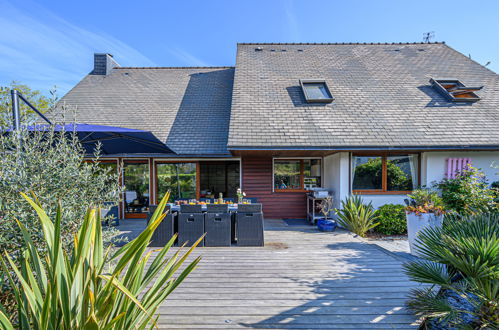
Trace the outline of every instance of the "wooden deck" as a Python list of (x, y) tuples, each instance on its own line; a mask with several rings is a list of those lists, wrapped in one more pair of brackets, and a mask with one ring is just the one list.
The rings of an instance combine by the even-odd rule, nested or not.
[(273, 226), (265, 231), (266, 248), (199, 248), (196, 253), (202, 255), (203, 259), (199, 266), (160, 309), (159, 325), (164, 329), (183, 328), (223, 329), (230, 328), (279, 328), (284, 329), (313, 328), (372, 329), (376, 328), (391, 329), (417, 328), (416, 318), (404, 309), (406, 293), (417, 284), (409, 282), (402, 270), (402, 261), (374, 246), (366, 243), (345, 232), (321, 233), (310, 227), (285, 226)]

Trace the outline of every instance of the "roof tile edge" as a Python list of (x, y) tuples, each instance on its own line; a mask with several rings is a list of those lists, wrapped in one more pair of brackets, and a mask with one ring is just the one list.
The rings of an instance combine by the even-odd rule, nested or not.
[(333, 43), (264, 43), (258, 43), (254, 42), (244, 43), (237, 43), (237, 45), (410, 45), (419, 44), (417, 45), (424, 44), (445, 44), (445, 40), (440, 42), (387, 42), (383, 43), (381, 42), (376, 43), (372, 42), (371, 43), (365, 42), (364, 43), (360, 42), (356, 43), (348, 42), (339, 43), (341, 42)]
[(113, 69), (231, 69), (236, 67), (234, 66), (185, 66), (180, 66), (178, 67), (116, 67)]

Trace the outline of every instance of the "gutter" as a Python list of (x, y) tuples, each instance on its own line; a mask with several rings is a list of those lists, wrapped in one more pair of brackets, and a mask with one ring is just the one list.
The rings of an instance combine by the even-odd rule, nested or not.
[(352, 146), (338, 147), (316, 146), (305, 147), (275, 146), (232, 146), (228, 147), (228, 150), (233, 151), (280, 151), (284, 150), (301, 151), (405, 151), (409, 150), (416, 151), (422, 150), (426, 151), (459, 150), (488, 150), (492, 151), (499, 150), (499, 145), (471, 145), (447, 146), (397, 146), (396, 147), (390, 146)]

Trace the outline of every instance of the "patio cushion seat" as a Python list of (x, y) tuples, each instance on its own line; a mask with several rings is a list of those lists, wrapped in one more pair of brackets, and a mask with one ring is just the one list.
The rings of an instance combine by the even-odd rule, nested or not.
[(227, 212), (225, 213), (206, 213), (205, 215), (204, 222), (206, 235), (205, 238), (205, 246), (231, 246), (231, 214)]
[(182, 204), (180, 206), (180, 212), (183, 213), (202, 213), (202, 205), (196, 204), (198, 205)]
[[(205, 231), (204, 224), (204, 213), (186, 213), (180, 212), (178, 216), (178, 243), (181, 247), (185, 242), (187, 246), (191, 246), (203, 235)], [(202, 246), (205, 244), (201, 241), (198, 246)]]
[(263, 216), (261, 204), (239, 204), (237, 213), (236, 214), (236, 224), (237, 246), (264, 246)]
[[(173, 212), (168, 212), (164, 219), (162, 221), (158, 226), (152, 236), (149, 246), (154, 247), (162, 247), (166, 245), (170, 240), (176, 231), (177, 224), (176, 214), (172, 213)], [(148, 218), (148, 224), (157, 206), (158, 205), (151, 205), (149, 209)], [(166, 211), (168, 211), (168, 206)]]

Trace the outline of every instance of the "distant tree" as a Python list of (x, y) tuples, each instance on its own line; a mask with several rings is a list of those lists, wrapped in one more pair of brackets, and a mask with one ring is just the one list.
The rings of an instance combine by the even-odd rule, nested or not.
[[(365, 163), (355, 167), (354, 180), (354, 186), (359, 187), (364, 187), (368, 188), (375, 187), (381, 187), (382, 183), (382, 158), (372, 158)], [(411, 176), (404, 172), (395, 162), (388, 160), (387, 163), (387, 175), (388, 187), (392, 190), (399, 190), (404, 191), (413, 189), (413, 185)]]
[[(43, 95), (41, 91), (32, 89), (27, 85), (14, 81), (8, 86), (0, 86), (0, 130), (12, 126), (12, 110), (11, 89), (16, 89), (36, 108), (43, 113), (46, 112), (54, 106), (57, 101), (56, 91), (55, 87), (49, 92), (50, 96)], [(23, 124), (28, 124), (36, 120), (36, 115), (29, 107), (22, 102), (20, 102), (20, 109), (22, 121)]]

